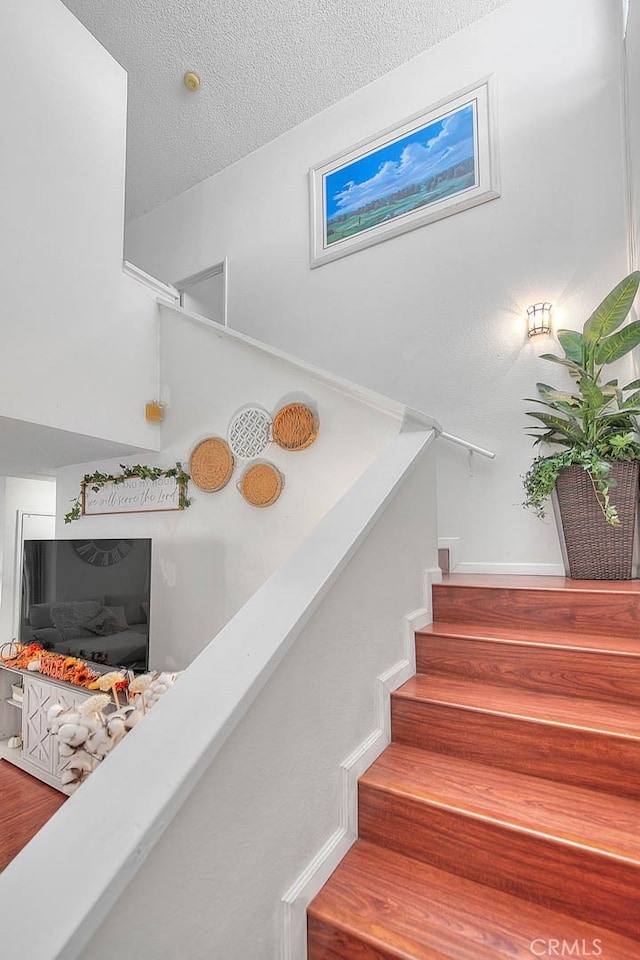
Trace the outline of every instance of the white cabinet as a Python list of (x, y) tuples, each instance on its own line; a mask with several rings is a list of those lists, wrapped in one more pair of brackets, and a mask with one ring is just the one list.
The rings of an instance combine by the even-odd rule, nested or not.
[(22, 748), (22, 759), (48, 773), (53, 775), (53, 739), (49, 733), (47, 723), (47, 713), (50, 707), (56, 701), (51, 697), (57, 692), (50, 683), (42, 680), (25, 676), (23, 685), (24, 689), (22, 728), (23, 743)]
[[(70, 758), (59, 758), (57, 738), (49, 734), (47, 716), (49, 708), (59, 702), (65, 709), (78, 707), (91, 693), (84, 689), (37, 674), (32, 676), (24, 671), (18, 673), (8, 669), (0, 669), (0, 695), (2, 702), (0, 713), (0, 756), (63, 792), (60, 777)], [(15, 683), (18, 678), (22, 678), (23, 700), (21, 705), (11, 697), (11, 682)], [(22, 748), (9, 748), (8, 739), (18, 733), (22, 733)]]
[(5, 756), (7, 752), (12, 753), (11, 749), (7, 747), (9, 740), (22, 732), (22, 703), (14, 698), (11, 684), (21, 684), (21, 676), (19, 672), (7, 669), (0, 669), (0, 756)]

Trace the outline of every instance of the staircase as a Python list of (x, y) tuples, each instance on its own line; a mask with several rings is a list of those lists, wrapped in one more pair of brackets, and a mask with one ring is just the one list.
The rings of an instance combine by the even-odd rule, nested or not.
[(433, 587), (434, 623), (416, 636), (417, 674), (392, 695), (392, 742), (359, 783), (359, 838), (308, 909), (308, 960), (497, 960), (529, 960), (533, 957), (599, 957), (603, 960), (638, 960), (640, 949), (640, 582), (571, 581), (561, 578), (452, 576)]

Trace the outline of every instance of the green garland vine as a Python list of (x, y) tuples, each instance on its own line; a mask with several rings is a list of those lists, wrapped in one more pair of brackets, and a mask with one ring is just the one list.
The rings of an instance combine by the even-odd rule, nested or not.
[(81, 517), (82, 511), (83, 490), (87, 485), (95, 492), (108, 483), (119, 484), (131, 478), (136, 478), (154, 481), (162, 477), (175, 478), (179, 488), (179, 507), (184, 508), (190, 507), (192, 501), (186, 495), (188, 482), (191, 478), (184, 470), (179, 460), (174, 467), (164, 470), (158, 467), (152, 467), (141, 465), (128, 466), (120, 463), (122, 473), (115, 475), (98, 472), (84, 475), (80, 491), (71, 510), (64, 516), (64, 522), (69, 523)]

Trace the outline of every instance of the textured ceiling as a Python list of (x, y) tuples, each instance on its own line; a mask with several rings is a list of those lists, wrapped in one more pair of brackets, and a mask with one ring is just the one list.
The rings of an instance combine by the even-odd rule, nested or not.
[[(135, 218), (215, 173), (313, 115), (500, 6), (507, 0), (62, 0), (73, 13), (129, 73), (129, 99), (127, 170), (127, 218)], [(199, 92), (190, 94), (182, 82), (186, 71), (196, 71), (202, 82)]]

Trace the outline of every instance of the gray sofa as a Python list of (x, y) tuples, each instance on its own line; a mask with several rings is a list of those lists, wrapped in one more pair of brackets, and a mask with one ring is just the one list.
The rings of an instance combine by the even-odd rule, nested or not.
[(149, 632), (149, 609), (146, 596), (127, 594), (34, 604), (29, 609), (28, 620), (22, 625), (20, 639), (23, 643), (38, 642), (44, 649), (65, 655), (74, 656), (113, 666), (130, 666), (146, 664)]

